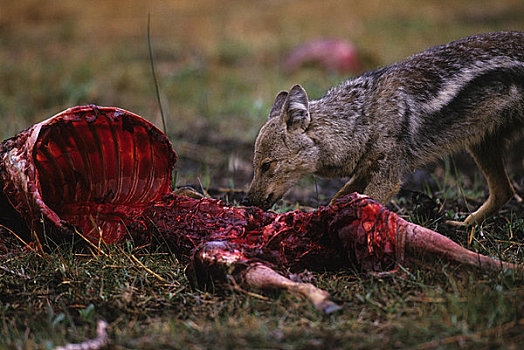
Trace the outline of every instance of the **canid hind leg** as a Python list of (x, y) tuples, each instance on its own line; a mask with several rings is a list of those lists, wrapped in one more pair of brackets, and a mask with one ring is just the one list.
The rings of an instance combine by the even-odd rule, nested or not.
[(486, 218), (497, 212), (514, 194), (514, 192), (505, 169), (503, 160), (504, 140), (495, 136), (484, 138), (479, 144), (468, 147), (469, 151), (485, 177), (489, 188), (489, 194), (488, 198), (478, 210), (468, 216), (464, 222), (449, 222), (452, 224), (465, 225), (469, 225), (481, 223)]

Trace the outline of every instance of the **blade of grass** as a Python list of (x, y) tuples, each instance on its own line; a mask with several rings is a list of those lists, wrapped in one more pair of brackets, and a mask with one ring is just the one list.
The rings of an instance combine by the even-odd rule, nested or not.
[(127, 257), (146, 271), (151, 274), (156, 278), (161, 281), (169, 285), (171, 285), (180, 286), (180, 282), (175, 283), (167, 280), (155, 272), (145, 265), (138, 259), (132, 254), (128, 254), (125, 252), (123, 250), (119, 245), (118, 248), (122, 254), (126, 256)]
[(148, 44), (149, 54), (151, 69), (153, 77), (154, 82), (157, 101), (160, 110), (163, 126), (163, 130), (167, 135), (167, 129), (165, 117), (163, 107), (161, 101), (159, 87), (154, 60), (152, 47), (151, 40), (151, 15), (149, 12), (148, 15), (147, 38)]
[(0, 223), (0, 227), (6, 230), (14, 236), (21, 242), (23, 243), (26, 248), (36, 253), (37, 253), (37, 255), (41, 257), (41, 255), (39, 254), (37, 249), (33, 247), (22, 239), (22, 238), (13, 231), (7, 227), (1, 224)]

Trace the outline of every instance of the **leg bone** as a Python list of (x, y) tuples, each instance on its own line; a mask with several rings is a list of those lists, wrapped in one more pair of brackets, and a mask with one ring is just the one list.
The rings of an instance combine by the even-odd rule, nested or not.
[(328, 293), (308, 283), (303, 283), (295, 282), (283, 276), (264, 264), (257, 262), (252, 262), (233, 246), (225, 242), (212, 241), (204, 243), (196, 252), (193, 259), (193, 269), (199, 285), (203, 286), (207, 285), (210, 280), (219, 282), (228, 280), (228, 277), (233, 277), (235, 281), (248, 288), (267, 289), (282, 289), (309, 299), (315, 306), (319, 310), (326, 313), (331, 313), (340, 310), (341, 307), (329, 299), (330, 297)]
[(318, 310), (328, 314), (342, 309), (340, 308), (342, 307), (330, 300), (330, 295), (325, 291), (316, 287), (309, 283), (305, 283), (295, 282), (283, 276), (267, 266), (257, 263), (249, 267), (244, 277), (244, 282), (247, 286), (262, 289), (283, 289), (296, 295), (299, 295), (308, 299), (313, 303)]

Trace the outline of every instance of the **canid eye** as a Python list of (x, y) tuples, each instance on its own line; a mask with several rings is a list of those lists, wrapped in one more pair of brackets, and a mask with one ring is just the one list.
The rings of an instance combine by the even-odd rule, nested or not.
[(269, 161), (265, 161), (267, 162), (263, 162), (261, 166), (261, 172), (263, 173), (267, 172), (270, 168), (271, 162)]

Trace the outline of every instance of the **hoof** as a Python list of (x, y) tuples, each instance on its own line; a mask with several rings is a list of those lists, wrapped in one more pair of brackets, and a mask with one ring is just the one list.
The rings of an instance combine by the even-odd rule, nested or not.
[(316, 305), (317, 309), (325, 314), (330, 314), (338, 312), (343, 310), (343, 307), (329, 300), (326, 300), (320, 303), (321, 304)]

